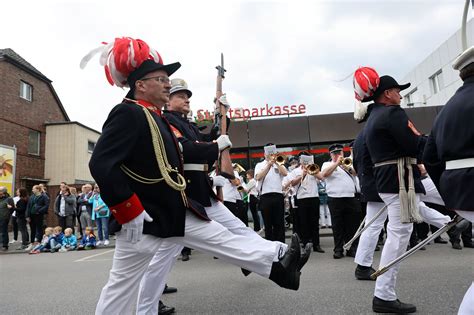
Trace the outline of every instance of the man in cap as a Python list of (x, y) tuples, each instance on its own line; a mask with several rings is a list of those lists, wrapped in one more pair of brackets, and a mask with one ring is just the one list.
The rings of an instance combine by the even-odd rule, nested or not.
[[(85, 65), (95, 53), (101, 52), (105, 59), (106, 74), (109, 82), (121, 86), (129, 86), (130, 90), (124, 102), (113, 108), (106, 121), (89, 164), (91, 173), (102, 189), (101, 195), (110, 208), (113, 215), (112, 222), (113, 230), (118, 231), (113, 263), (108, 282), (102, 291), (96, 310), (96, 314), (115, 314), (130, 313), (138, 290), (139, 281), (153, 256), (161, 249), (165, 260), (173, 259), (174, 247), (165, 249), (161, 247), (165, 237), (173, 243), (198, 249), (268, 278), (285, 288), (297, 290), (299, 286), (300, 249), (297, 236), (293, 237), (291, 246), (267, 242), (258, 253), (248, 247), (249, 238), (233, 234), (226, 228), (208, 218), (204, 206), (186, 195), (181, 150), (185, 156), (208, 160), (215, 156), (221, 151), (231, 146), (228, 136), (220, 136), (215, 143), (196, 143), (183, 138), (178, 142), (170, 125), (162, 116), (161, 109), (169, 100), (170, 81), (168, 77), (180, 67), (179, 63), (164, 65), (160, 55), (144, 42), (130, 38), (118, 38), (112, 43), (94, 50), (83, 59), (81, 66)], [(155, 289), (163, 292), (165, 282)], [(165, 278), (169, 270), (163, 270), (161, 276)]]
[[(343, 145), (339, 144), (334, 144), (329, 147), (331, 161), (323, 163), (321, 169), (321, 173), (326, 182), (326, 190), (328, 197), (328, 205), (330, 210), (334, 241), (334, 250), (333, 259), (339, 259), (344, 257), (343, 248), (344, 243), (349, 241), (355, 233), (360, 221), (361, 212), (360, 201), (356, 198), (359, 191), (358, 181), (352, 168), (345, 167), (341, 164), (344, 157), (343, 152)], [(354, 257), (356, 253), (357, 246), (357, 242), (354, 242), (351, 247), (346, 253), (347, 256)]]
[(270, 143), (264, 146), (264, 150), (265, 160), (255, 165), (255, 178), (258, 182), (258, 186), (260, 198), (259, 208), (262, 213), (265, 227), (265, 239), (284, 242), (285, 238), (284, 207), (284, 199), (282, 183), (284, 177), (288, 175), (288, 172), (284, 164), (276, 163), (275, 158), (277, 154), (276, 147), (274, 144)]
[(313, 174), (307, 169), (312, 165), (314, 165), (314, 157), (309, 153), (304, 151), (300, 153), (300, 166), (291, 172), (291, 184), (294, 188), (296, 197), (297, 210), (295, 212), (296, 218), (295, 218), (299, 225), (303, 246), (309, 243), (313, 245), (313, 250), (320, 253), (324, 253), (324, 250), (320, 247), (319, 226), (319, 193), (318, 186), (319, 180), (323, 179), (321, 173), (318, 168)]
[[(207, 173), (208, 165), (213, 165), (218, 156), (205, 157), (197, 155), (193, 155), (184, 153), (184, 174), (187, 183), (186, 194), (204, 206), (208, 217), (224, 226), (233, 234), (245, 237), (247, 241), (245, 245), (250, 250), (260, 253), (261, 257), (254, 257), (263, 264), (273, 264), (273, 257), (268, 250), (271, 246), (286, 247), (284, 243), (274, 242), (269, 242), (263, 239), (256, 233), (247, 227), (219, 201), (212, 188), (213, 186), (221, 186), (231, 182), (221, 176), (216, 177), (212, 183)], [(137, 308), (137, 314), (156, 314), (161, 292), (155, 288), (161, 288), (165, 281), (162, 273), (170, 271), (175, 261), (175, 257), (183, 247), (165, 240), (154, 256), (141, 280)], [(171, 83), (170, 100), (164, 115), (171, 125), (173, 132), (179, 141), (184, 144), (189, 141), (203, 145), (216, 138), (216, 135), (201, 133), (198, 128), (187, 120), (187, 115), (190, 110), (190, 99), (192, 93), (185, 81), (181, 79), (173, 79)], [(237, 171), (234, 176), (238, 176)]]
[[(404, 253), (407, 247), (414, 220), (420, 222), (421, 218), (418, 212), (418, 206), (420, 199), (420, 194), (425, 192), (421, 180), (420, 173), (417, 166), (417, 159), (422, 151), (426, 140), (416, 129), (400, 105), (401, 99), (400, 91), (408, 88), (410, 84), (399, 85), (395, 79), (386, 75), (380, 78), (380, 83), (372, 95), (364, 99), (364, 101), (375, 100), (365, 127), (365, 141), (374, 166), (374, 173), (377, 190), (387, 209), (389, 220), (387, 228), (387, 239), (383, 249), (380, 263), (381, 267)], [(396, 279), (399, 266), (397, 265), (384, 274), (377, 278), (373, 301), (373, 311), (378, 312), (388, 312), (411, 313), (416, 311), (416, 307), (411, 304), (403, 303), (398, 299), (395, 291)]]
[[(471, 121), (474, 116), (474, 46), (471, 46), (454, 61), (453, 68), (459, 71), (460, 76), (464, 83), (449, 100), (437, 117), (431, 131), (423, 156), (426, 168), (431, 177), (438, 188), (449, 210), (454, 210), (458, 214), (474, 223), (474, 200), (472, 196), (472, 188), (474, 184), (474, 128)], [(474, 314), (474, 282), (466, 293), (460, 307), (458, 314)]]

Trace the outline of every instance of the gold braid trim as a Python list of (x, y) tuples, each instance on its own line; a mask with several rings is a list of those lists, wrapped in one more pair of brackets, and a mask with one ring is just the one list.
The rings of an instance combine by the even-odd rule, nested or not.
[[(186, 183), (185, 179), (177, 170), (172, 168), (168, 161), (164, 144), (158, 125), (147, 108), (135, 102), (136, 104), (141, 106), (147, 119), (152, 138), (152, 142), (158, 166), (163, 178), (152, 179), (144, 177), (135, 173), (124, 165), (119, 166), (128, 176), (137, 181), (146, 184), (153, 184), (158, 183), (164, 180), (168, 186), (175, 190), (180, 191), (184, 202), (186, 206), (188, 205), (186, 195), (185, 196)], [(173, 180), (170, 175), (170, 173), (177, 173), (177, 181)]]

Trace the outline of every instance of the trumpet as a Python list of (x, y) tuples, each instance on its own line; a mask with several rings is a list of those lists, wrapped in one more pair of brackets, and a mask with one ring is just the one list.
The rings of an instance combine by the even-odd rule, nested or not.
[(285, 155), (281, 154), (277, 154), (274, 158), (275, 163), (279, 165), (284, 165), (287, 159), (287, 157)]
[(311, 165), (307, 165), (306, 168), (307, 172), (309, 175), (313, 175), (317, 174), (320, 170), (320, 169), (319, 165), (315, 164), (309, 164)]
[(340, 162), (340, 166), (341, 165), (346, 169), (350, 169), (352, 166), (353, 162), (351, 157), (347, 157), (343, 158)]
[(246, 171), (244, 167), (241, 166), (241, 165), (237, 163), (233, 163), (234, 170), (236, 170), (239, 174)]
[(242, 192), (246, 189), (241, 185), (237, 187), (237, 190), (240, 192)]

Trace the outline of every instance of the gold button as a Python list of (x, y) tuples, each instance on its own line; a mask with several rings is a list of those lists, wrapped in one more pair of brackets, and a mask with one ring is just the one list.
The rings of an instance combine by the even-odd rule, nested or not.
[(131, 207), (131, 203), (129, 201), (126, 205), (126, 207), (129, 207), (127, 208)]
[(186, 181), (189, 183), (191, 183), (191, 180)]

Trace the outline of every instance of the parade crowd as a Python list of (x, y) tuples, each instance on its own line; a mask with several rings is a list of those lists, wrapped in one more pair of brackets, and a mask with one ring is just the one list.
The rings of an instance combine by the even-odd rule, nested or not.
[[(110, 214), (110, 210), (101, 197), (98, 185), (86, 184), (81, 187), (81, 192), (77, 193), (76, 187), (70, 187), (63, 181), (57, 196), (52, 198), (48, 193), (45, 184), (34, 185), (30, 196), (25, 188), (18, 188), (14, 197), (10, 197), (5, 187), (0, 187), (0, 220), (3, 251), (8, 251), (10, 246), (18, 242), (21, 235), (21, 244), (15, 249), (28, 251), (31, 255), (43, 252), (64, 252), (72, 250), (93, 249), (98, 246), (105, 246), (109, 245), (108, 223)], [(45, 224), (45, 218), (51, 202), (58, 226), (51, 227)], [(8, 226), (11, 221), (13, 232), (13, 240), (9, 240)]]

